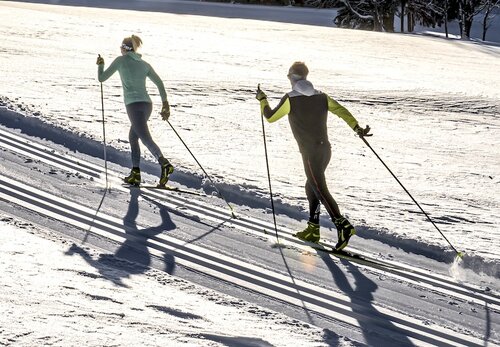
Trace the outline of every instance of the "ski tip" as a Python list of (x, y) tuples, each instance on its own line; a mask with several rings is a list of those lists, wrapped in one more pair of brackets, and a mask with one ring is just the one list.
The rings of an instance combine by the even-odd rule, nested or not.
[(464, 255), (464, 253), (462, 252), (457, 252), (457, 258), (463, 259)]

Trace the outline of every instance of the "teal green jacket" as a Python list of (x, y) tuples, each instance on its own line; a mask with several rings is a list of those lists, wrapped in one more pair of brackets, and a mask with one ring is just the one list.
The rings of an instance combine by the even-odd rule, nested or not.
[(116, 58), (106, 70), (104, 70), (104, 64), (98, 65), (98, 78), (99, 82), (104, 82), (109, 78), (117, 71), (119, 72), (123, 88), (124, 94), (125, 105), (137, 102), (147, 102), (152, 103), (151, 99), (146, 89), (146, 76), (158, 87), (162, 102), (167, 101), (167, 95), (162, 81), (151, 66), (141, 58), (141, 55), (134, 52), (128, 52), (127, 54)]

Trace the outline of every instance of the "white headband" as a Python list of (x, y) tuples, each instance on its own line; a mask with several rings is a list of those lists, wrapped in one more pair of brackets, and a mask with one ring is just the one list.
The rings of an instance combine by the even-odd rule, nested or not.
[(120, 46), (120, 47), (126, 50), (127, 51), (133, 51), (133, 48), (129, 46), (124, 43)]
[(297, 81), (301, 80), (306, 79), (305, 77), (298, 74), (291, 73), (291, 75), (289, 72), (288, 77), (292, 80)]

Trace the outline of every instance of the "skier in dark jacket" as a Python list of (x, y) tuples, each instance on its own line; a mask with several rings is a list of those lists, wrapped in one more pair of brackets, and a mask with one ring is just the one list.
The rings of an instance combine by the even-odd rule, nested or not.
[(170, 110), (166, 92), (163, 83), (152, 67), (142, 59), (141, 55), (137, 53), (137, 49), (142, 45), (142, 40), (137, 36), (133, 35), (124, 39), (120, 47), (122, 55), (116, 58), (106, 70), (104, 70), (104, 59), (99, 56), (97, 60), (98, 70), (98, 81), (103, 82), (109, 78), (117, 71), (119, 72), (124, 92), (124, 98), (127, 112), (131, 125), (129, 133), (129, 141), (131, 149), (132, 169), (130, 175), (124, 178), (124, 182), (134, 185), (139, 185), (141, 181), (140, 166), (140, 152), (139, 139), (157, 159), (161, 168), (161, 172), (159, 186), (163, 186), (167, 183), (169, 176), (175, 169), (163, 155), (160, 149), (152, 138), (147, 123), (152, 111), (152, 101), (146, 89), (146, 78), (149, 78), (158, 88), (163, 104), (161, 113), (163, 120), (168, 120), (170, 114)]
[(292, 132), (298, 144), (302, 157), (307, 180), (305, 186), (310, 211), (309, 220), (305, 229), (293, 235), (303, 240), (317, 243), (320, 239), (320, 228), (319, 223), (320, 203), (324, 205), (337, 228), (338, 240), (335, 249), (340, 250), (347, 246), (350, 237), (356, 233), (355, 229), (347, 219), (342, 215), (336, 202), (329, 192), (326, 182), (325, 171), (331, 157), (331, 146), (328, 138), (327, 127), (328, 110), (341, 118), (360, 136), (368, 135), (370, 127), (363, 128), (359, 126), (357, 121), (348, 110), (326, 94), (314, 89), (312, 83), (307, 80), (308, 68), (303, 62), (295, 62), (289, 69), (288, 77), (292, 86), (292, 91), (284, 95), (277, 107), (271, 110), (265, 92), (258, 89), (256, 96), (260, 103), (262, 113), (269, 122), (274, 122), (288, 114)]

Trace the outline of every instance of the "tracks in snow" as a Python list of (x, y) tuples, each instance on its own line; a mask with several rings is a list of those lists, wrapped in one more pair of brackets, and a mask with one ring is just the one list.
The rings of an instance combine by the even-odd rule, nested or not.
[[(383, 307), (375, 307), (384, 319), (378, 319), (368, 316), (356, 307), (349, 296), (276, 273), (220, 253), (161, 234), (145, 240), (127, 232), (122, 220), (103, 213), (96, 214), (96, 210), (10, 178), (0, 178), (0, 198), (38, 213), (119, 243), (129, 240), (144, 243), (151, 254), (160, 257), (167, 253), (174, 257), (176, 264), (205, 274), (217, 279), (311, 311), (328, 318), (358, 327), (368, 321), (376, 327), (379, 334), (389, 333), (393, 325), (404, 332), (414, 344), (483, 346), (484, 342), (480, 339), (432, 324), (422, 326), (422, 321)], [(500, 298), (490, 294), (480, 292), (478, 288), (457, 283), (450, 278), (417, 268), (391, 261), (384, 261), (389, 266), (385, 268), (370, 268), (370, 271), (379, 272), (406, 282), (459, 299), (488, 305), (490, 310), (500, 311)], [(267, 238), (274, 233), (274, 227), (271, 223), (239, 214), (237, 219), (232, 219), (229, 211), (209, 204), (205, 201), (179, 195), (145, 189), (144, 194), (173, 209), (183, 207), (183, 213), (207, 222), (225, 223), (237, 230)], [(58, 153), (47, 147), (10, 132), (0, 129), (0, 146), (15, 153), (79, 175), (103, 183), (102, 167), (64, 154)], [(279, 228), (278, 232), (281, 242), (290, 247), (310, 249), (293, 240), (291, 229)], [(119, 183), (117, 173), (109, 172), (114, 189), (126, 191)]]

